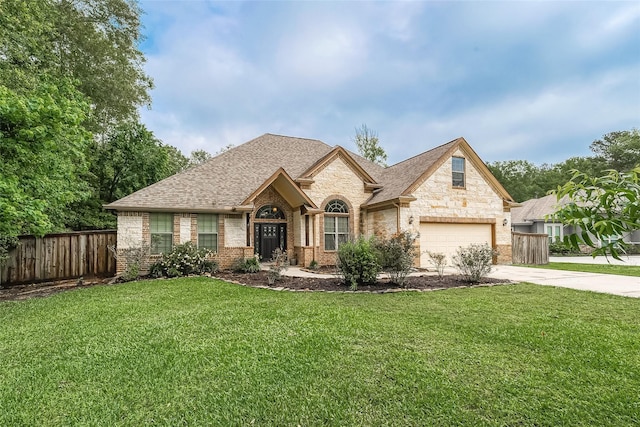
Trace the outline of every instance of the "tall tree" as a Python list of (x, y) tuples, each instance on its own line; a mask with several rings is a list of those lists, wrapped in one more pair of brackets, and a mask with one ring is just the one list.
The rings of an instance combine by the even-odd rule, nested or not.
[(80, 125), (89, 113), (89, 106), (84, 101), (84, 97), (69, 83), (59, 82), (58, 86), (49, 84), (39, 86), (30, 93), (19, 93), (0, 85), (0, 238), (8, 238), (25, 233), (41, 235), (57, 228), (63, 228), (62, 218), (67, 204), (81, 200), (87, 195), (89, 188), (81, 178), (86, 170), (85, 152), (91, 141), (91, 135)]
[(86, 123), (87, 128), (100, 134), (119, 121), (136, 118), (139, 106), (150, 104), (149, 91), (152, 87), (152, 79), (142, 70), (145, 59), (137, 44), (143, 39), (140, 30), (140, 9), (134, 0), (2, 0), (0, 4), (0, 82), (14, 90), (31, 90), (39, 84), (44, 76), (54, 82), (64, 78), (74, 81), (78, 89), (89, 99), (93, 112)]
[(91, 186), (91, 194), (88, 198), (72, 204), (64, 216), (65, 225), (73, 230), (114, 228), (117, 220), (112, 213), (104, 211), (102, 206), (185, 169), (188, 161), (179, 150), (172, 146), (163, 144), (140, 122), (125, 122), (111, 129), (102, 141), (93, 141), (89, 154), (89, 171), (83, 177)]
[(192, 167), (200, 165), (212, 158), (212, 155), (208, 152), (204, 150), (193, 150), (190, 155), (187, 167)]
[(355, 129), (356, 133), (353, 142), (355, 143), (359, 153), (365, 158), (373, 162), (386, 167), (387, 154), (383, 148), (379, 144), (379, 139), (377, 133), (366, 126), (366, 124), (362, 124), (360, 128)]
[(554, 187), (548, 188), (542, 185), (545, 169), (525, 160), (512, 160), (508, 161), (503, 161), (491, 162), (487, 164), (492, 173), (518, 203), (529, 199), (541, 197), (546, 195), (547, 191)]
[(183, 162), (177, 162), (175, 158), (177, 153), (174, 147), (163, 145), (144, 125), (137, 122), (127, 122), (117, 126), (107, 134), (106, 140), (96, 145), (95, 157), (92, 161), (94, 175), (96, 176), (100, 199), (109, 203), (154, 183), (179, 171)]
[(640, 164), (640, 130), (634, 129), (627, 131), (618, 131), (605, 134), (602, 139), (596, 140), (590, 145), (590, 149), (605, 162), (607, 169), (612, 169), (621, 172), (625, 172), (629, 171)]

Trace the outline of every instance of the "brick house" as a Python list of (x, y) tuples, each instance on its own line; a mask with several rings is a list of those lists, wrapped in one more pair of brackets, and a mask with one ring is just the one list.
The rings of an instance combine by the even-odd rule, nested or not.
[[(222, 268), (229, 267), (236, 258), (257, 255), (267, 261), (275, 248), (281, 247), (300, 265), (308, 266), (314, 259), (319, 265), (334, 265), (337, 245), (351, 237), (361, 235), (392, 235), (403, 230), (421, 234), (418, 241), (421, 256), (416, 265), (428, 266), (426, 250), (452, 255), (458, 247), (474, 243), (487, 243), (498, 251), (497, 263), (509, 263), (511, 259), (510, 209), (515, 203), (465, 140), (459, 138), (392, 166), (384, 168), (338, 146), (332, 147), (318, 140), (266, 134), (218, 155), (201, 165), (174, 175), (105, 206), (118, 212), (118, 250), (150, 244), (153, 256), (168, 250), (174, 245), (190, 241), (214, 250)], [(126, 268), (119, 259), (118, 272)]]

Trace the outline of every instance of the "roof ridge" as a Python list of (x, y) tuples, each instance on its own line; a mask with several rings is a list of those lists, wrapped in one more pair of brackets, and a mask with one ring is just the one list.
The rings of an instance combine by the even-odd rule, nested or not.
[(428, 150), (417, 154), (413, 156), (395, 164), (390, 166), (385, 169), (388, 169), (401, 165), (414, 159), (425, 154), (429, 153), (448, 145), (459, 141), (465, 139), (462, 137), (458, 137), (446, 143), (440, 145)]
[[(298, 139), (312, 141), (320, 142), (330, 147), (332, 146), (323, 141), (318, 139), (312, 138), (300, 137), (287, 135), (270, 133), (266, 133), (261, 136), (254, 138), (254, 140), (268, 135), (269, 136), (282, 137), (292, 139)], [(251, 141), (247, 141), (249, 142), (253, 141), (252, 139)]]

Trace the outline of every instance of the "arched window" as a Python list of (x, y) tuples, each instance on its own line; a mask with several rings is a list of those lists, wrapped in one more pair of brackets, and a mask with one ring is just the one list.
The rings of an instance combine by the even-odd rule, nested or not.
[(349, 211), (346, 203), (337, 199), (335, 199), (328, 202), (325, 207), (324, 224), (324, 246), (325, 250), (332, 251), (337, 249), (339, 245), (347, 241), (349, 234)]
[(279, 219), (281, 220), (286, 218), (282, 210), (280, 210), (277, 206), (271, 205), (265, 205), (258, 210), (256, 214), (256, 219)]

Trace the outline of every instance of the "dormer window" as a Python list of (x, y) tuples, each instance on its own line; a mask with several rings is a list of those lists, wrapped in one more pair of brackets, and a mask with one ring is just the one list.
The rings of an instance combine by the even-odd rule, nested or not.
[(461, 157), (452, 157), (452, 186), (455, 188), (465, 188), (465, 159)]

